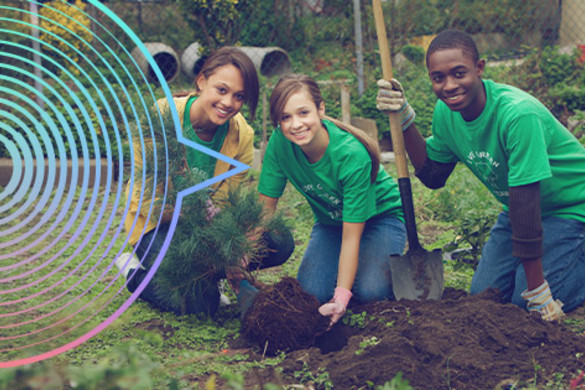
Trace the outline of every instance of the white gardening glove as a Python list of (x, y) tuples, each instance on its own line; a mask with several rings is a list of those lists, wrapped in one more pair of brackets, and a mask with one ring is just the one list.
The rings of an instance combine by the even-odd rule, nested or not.
[(128, 275), (135, 269), (140, 267), (141, 269), (146, 270), (140, 263), (140, 261), (136, 255), (130, 252), (124, 252), (115, 260), (115, 264), (119, 270), (121, 270), (125, 278), (127, 279)]
[(527, 302), (527, 311), (538, 311), (543, 319), (546, 321), (555, 321), (560, 322), (565, 315), (562, 309), (563, 303), (559, 300), (554, 300), (548, 283), (545, 280), (542, 285), (531, 291), (525, 290), (521, 295)]
[(379, 88), (376, 100), (378, 110), (386, 112), (397, 112), (400, 118), (403, 131), (405, 131), (414, 121), (416, 116), (415, 112), (405, 98), (404, 91), (400, 83), (395, 78), (388, 81), (384, 79), (381, 79), (376, 82)]
[(333, 297), (331, 301), (322, 305), (319, 309), (319, 313), (324, 316), (330, 316), (330, 322), (328, 330), (345, 314), (347, 306), (352, 296), (352, 292), (348, 290), (343, 287), (336, 287)]

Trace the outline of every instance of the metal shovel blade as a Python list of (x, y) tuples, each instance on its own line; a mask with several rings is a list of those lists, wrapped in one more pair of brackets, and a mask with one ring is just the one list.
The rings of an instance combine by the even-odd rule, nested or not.
[(393, 289), (396, 300), (404, 299), (411, 300), (438, 300), (442, 297), (444, 284), (442, 251), (439, 249), (429, 252), (421, 247), (408, 250), (407, 253), (401, 256), (392, 256), (390, 261)]

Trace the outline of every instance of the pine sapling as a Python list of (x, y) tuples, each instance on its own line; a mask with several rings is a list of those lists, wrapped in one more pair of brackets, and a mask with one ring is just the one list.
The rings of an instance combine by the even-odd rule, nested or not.
[[(262, 256), (266, 254), (267, 246), (259, 232), (270, 230), (276, 238), (283, 237), (286, 230), (284, 220), (279, 213), (267, 218), (256, 191), (239, 186), (229, 190), (225, 198), (213, 200), (214, 205), (219, 206), (220, 211), (211, 218), (208, 210), (211, 190), (207, 188), (198, 191), (183, 198), (180, 215), (170, 244), (156, 276), (153, 280), (158, 295), (165, 303), (183, 314), (187, 312), (188, 301), (199, 300), (209, 286), (223, 276), (229, 268), (239, 268), (246, 279), (254, 283), (253, 276), (242, 264), (243, 259), (249, 262), (258, 262)], [(164, 205), (161, 198), (155, 199), (155, 209), (160, 213), (163, 208), (165, 215), (171, 214), (179, 191), (200, 183), (203, 179), (197, 171), (189, 168), (186, 161), (186, 148), (184, 144), (179, 143), (175, 134), (174, 122), (168, 110), (161, 113), (156, 109), (149, 116), (156, 119), (149, 122), (150, 129), (143, 128), (152, 138), (144, 141), (145, 152), (143, 161), (144, 181), (151, 194), (155, 187), (160, 189), (167, 185), (167, 195)], [(169, 180), (160, 180), (168, 173)]]

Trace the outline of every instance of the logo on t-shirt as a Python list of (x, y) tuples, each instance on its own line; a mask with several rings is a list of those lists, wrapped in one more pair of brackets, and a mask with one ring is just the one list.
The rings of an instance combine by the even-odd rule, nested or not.
[(325, 206), (330, 217), (335, 220), (338, 220), (342, 218), (342, 201), (334, 195), (330, 194), (324, 190), (321, 184), (304, 184), (303, 187), (303, 191), (309, 196), (315, 199), (320, 203)]
[(496, 197), (508, 197), (508, 193), (506, 181), (506, 175), (502, 175), (503, 179), (499, 174), (498, 169), (501, 165), (488, 151), (470, 151), (466, 157), (466, 164), (472, 171), (486, 186)]
[(201, 178), (201, 181), (204, 181), (209, 179), (209, 174), (204, 170), (197, 167), (193, 167), (192, 166), (191, 171), (195, 172), (197, 176)]

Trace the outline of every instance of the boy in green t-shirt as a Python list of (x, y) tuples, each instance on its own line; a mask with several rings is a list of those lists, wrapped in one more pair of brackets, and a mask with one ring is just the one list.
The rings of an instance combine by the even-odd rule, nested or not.
[[(560, 320), (566, 312), (585, 302), (585, 147), (534, 97), (514, 87), (481, 79), (486, 61), (480, 59), (476, 44), (468, 34), (455, 30), (440, 32), (431, 43), (426, 56), (427, 69), (438, 101), (434, 112), (431, 137), (424, 139), (414, 124), (403, 128), (406, 148), (418, 178), (428, 187), (434, 189), (442, 187), (458, 162), (464, 163), (503, 205), (503, 211), (492, 229), (471, 284), (471, 294), (479, 293), (490, 287), (499, 289), (505, 300), (539, 313), (545, 321)], [(414, 116), (414, 112), (405, 99), (403, 89), (396, 80), (380, 80), (377, 101), (380, 111), (397, 111), (404, 115)]]

